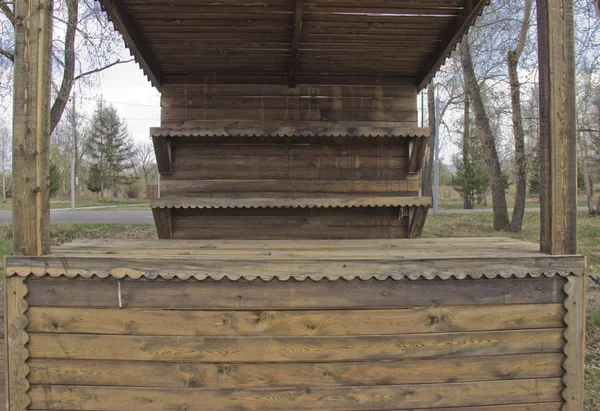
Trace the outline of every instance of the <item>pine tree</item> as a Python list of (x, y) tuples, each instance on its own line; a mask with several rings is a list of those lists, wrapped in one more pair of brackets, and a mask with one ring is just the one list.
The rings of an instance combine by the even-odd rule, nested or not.
[(110, 188), (113, 197), (117, 196), (117, 186), (123, 184), (130, 184), (136, 179), (124, 175), (124, 171), (133, 168), (132, 158), (134, 157), (134, 148), (128, 133), (126, 126), (119, 116), (115, 108), (100, 101), (94, 113), (86, 150), (97, 169), (100, 190), (101, 196), (107, 187)]

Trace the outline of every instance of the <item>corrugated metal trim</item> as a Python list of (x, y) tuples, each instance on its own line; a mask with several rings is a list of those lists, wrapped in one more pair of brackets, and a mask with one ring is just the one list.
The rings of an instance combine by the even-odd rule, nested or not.
[(376, 197), (354, 198), (350, 197), (334, 198), (189, 198), (178, 197), (174, 198), (164, 198), (151, 200), (150, 205), (153, 208), (186, 209), (253, 208), (342, 208), (365, 207), (402, 207), (406, 206), (425, 207), (430, 207), (432, 203), (431, 197)]
[(373, 126), (361, 125), (328, 124), (324, 122), (314, 122), (313, 124), (301, 123), (276, 124), (272, 123), (264, 124), (255, 122), (247, 124), (242, 123), (231, 125), (212, 125), (192, 127), (157, 127), (149, 129), (151, 137), (274, 137), (278, 138), (295, 137), (340, 137), (373, 138), (426, 138), (430, 136), (429, 128), (383, 126), (375, 124)]
[[(417, 280), (421, 279), (430, 280), (468, 279), (521, 278), (531, 278), (546, 277), (550, 278), (555, 276), (566, 277), (579, 274), (566, 271), (530, 271), (517, 273), (511, 272), (483, 272), (468, 274), (456, 274), (448, 272), (440, 273), (417, 272), (392, 274), (337, 275), (313, 274), (295, 274), (283, 275), (279, 274), (269, 275), (252, 275), (225, 273), (187, 274), (171, 274), (149, 273), (142, 272), (133, 268), (124, 267), (100, 272), (81, 271), (69, 269), (68, 272), (34, 267), (30, 270), (12, 270), (6, 273), (8, 277), (16, 276), (23, 277), (33, 276), (39, 278), (46, 276), (57, 278), (61, 277), (72, 278), (80, 277), (86, 279), (94, 277), (102, 279), (106, 278), (125, 279), (135, 279), (192, 280), (229, 280), (233, 281), (244, 280), (252, 281), (256, 280), (269, 281), (275, 280), (284, 281), (294, 280), (299, 281), (311, 280), (316, 281), (326, 280), (331, 281), (343, 280), (347, 281), (358, 280), (377, 280), (382, 281), (390, 279), (395, 280)], [(64, 257), (66, 261), (70, 257)]]

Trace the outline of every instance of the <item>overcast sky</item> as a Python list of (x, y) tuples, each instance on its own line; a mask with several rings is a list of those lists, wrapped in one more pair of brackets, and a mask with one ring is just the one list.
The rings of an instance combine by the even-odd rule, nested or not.
[[(96, 91), (97, 98), (102, 97), (104, 101), (109, 102), (116, 107), (121, 118), (126, 121), (132, 138), (136, 141), (149, 139), (149, 128), (160, 126), (160, 93), (151, 85), (136, 62), (131, 62), (117, 65), (106, 70), (102, 75)], [(84, 100), (84, 110), (91, 114), (96, 104), (93, 98)], [(124, 48), (123, 59), (129, 59), (129, 53)]]

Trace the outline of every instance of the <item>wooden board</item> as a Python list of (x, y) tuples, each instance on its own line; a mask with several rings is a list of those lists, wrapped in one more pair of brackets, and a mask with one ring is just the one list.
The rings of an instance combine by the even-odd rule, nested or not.
[[(434, 305), (497, 304), (545, 304), (563, 302), (565, 295), (562, 288), (565, 283), (564, 278), (472, 280), (429, 280), (401, 281), (393, 280), (356, 282), (340, 281), (289, 281), (205, 280), (199, 288), (193, 282), (158, 280), (120, 280), (112, 279), (76, 280), (66, 279), (28, 280), (28, 301), (30, 306), (155, 308), (182, 309), (277, 309), (294, 308), (299, 309), (322, 308), (391, 307), (408, 307)], [(218, 260), (207, 260), (208, 266), (217, 267)], [(152, 269), (162, 270), (160, 265), (151, 263)], [(108, 260), (98, 260), (96, 264), (106, 264)], [(87, 266), (93, 265), (93, 259), (87, 259)]]
[(250, 410), (279, 410), (284, 409), (313, 410), (317, 407), (327, 407), (320, 409), (339, 410), (361, 410), (384, 409), (396, 406), (400, 403), (406, 407), (459, 406), (505, 404), (509, 401), (516, 402), (555, 402), (560, 400), (559, 393), (562, 381), (558, 378), (503, 381), (468, 383), (365, 387), (317, 388), (220, 390), (210, 389), (135, 388), (135, 396), (127, 395), (132, 392), (130, 387), (45, 386), (32, 386), (29, 393), (32, 400), (31, 409), (68, 409), (93, 410), (100, 408), (116, 410), (126, 410), (143, 408), (149, 411), (179, 408), (184, 407), (188, 410), (204, 410), (208, 408), (216, 410), (235, 410), (241, 407)]
[(199, 336), (278, 336), (282, 335), (305, 336), (382, 335), (409, 333), (509, 330), (547, 328), (562, 328), (565, 311), (561, 303), (549, 304), (496, 305), (482, 306), (454, 306), (395, 309), (372, 309), (367, 312), (359, 310), (293, 311), (189, 311), (148, 309), (136, 310), (80, 308), (76, 310), (63, 307), (33, 307), (28, 310), (27, 332), (38, 333), (68, 333), (127, 335)]

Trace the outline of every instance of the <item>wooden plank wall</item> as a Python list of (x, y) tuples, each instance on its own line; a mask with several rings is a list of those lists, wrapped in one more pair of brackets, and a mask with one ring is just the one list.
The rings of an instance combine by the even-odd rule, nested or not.
[[(165, 197), (220, 197), (227, 206), (227, 199), (245, 197), (348, 197), (357, 194), (407, 196), (418, 195), (418, 174), (409, 173), (409, 139), (402, 137), (384, 137), (380, 138), (353, 136), (326, 137), (272, 136), (231, 136), (197, 137), (173, 136), (170, 140), (170, 172), (161, 175), (161, 195)], [(305, 121), (322, 122), (346, 121), (355, 124), (380, 122), (397, 126), (415, 127), (417, 123), (416, 90), (415, 85), (341, 85), (299, 86), (292, 90), (285, 85), (167, 84), (162, 91), (161, 126), (190, 129), (208, 122), (230, 124), (235, 121), (260, 123)], [(174, 209), (169, 212), (170, 229), (160, 238), (396, 238), (408, 236), (408, 209), (405, 217), (401, 208), (362, 208), (348, 209)]]
[(172, 231), (172, 238), (179, 239), (242, 239), (305, 238), (328, 239), (363, 238), (407, 238), (409, 214), (408, 207), (354, 207), (350, 208), (238, 208), (220, 209), (171, 209)]
[(171, 174), (161, 176), (161, 195), (189, 197), (211, 195), (228, 197), (245, 194), (252, 197), (293, 196), (300, 197), (321, 196), (325, 193), (336, 193), (348, 195), (352, 193), (392, 193), (415, 196), (418, 192), (418, 176), (407, 175), (408, 153), (408, 139), (398, 138), (351, 138), (343, 137), (333, 138), (229, 137), (201, 138), (181, 137), (172, 139), (171, 148), (173, 161)]
[(299, 120), (322, 121), (365, 121), (390, 122), (413, 127), (417, 126), (416, 85), (407, 84), (385, 85), (298, 85), (294, 90), (283, 84), (262, 85), (256, 84), (239, 85), (215, 84), (167, 84), (162, 87), (161, 107), (161, 126), (188, 126), (207, 121), (290, 121)]
[(188, 281), (92, 279), (28, 279), (28, 343), (31, 410), (215, 410), (421, 410), (444, 409), (512, 411), (520, 410), (559, 411), (562, 405), (564, 306), (564, 277), (526, 279), (339, 281)]

